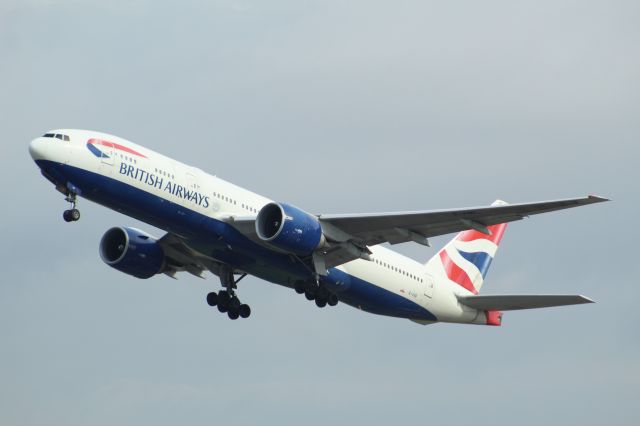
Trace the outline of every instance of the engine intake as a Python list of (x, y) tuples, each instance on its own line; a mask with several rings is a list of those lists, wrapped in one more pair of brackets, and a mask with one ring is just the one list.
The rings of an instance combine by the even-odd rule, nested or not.
[(106, 264), (120, 271), (138, 278), (145, 279), (149, 278), (163, 271), (166, 265), (165, 256), (163, 251), (156, 239), (145, 233), (135, 228), (115, 227), (108, 230), (102, 237), (99, 248), (100, 257)]
[(318, 248), (323, 246), (326, 242), (320, 222), (316, 217), (293, 206), (283, 203), (269, 203), (262, 208), (256, 217), (256, 232), (259, 238), (273, 246), (287, 252), (305, 256), (310, 254)]

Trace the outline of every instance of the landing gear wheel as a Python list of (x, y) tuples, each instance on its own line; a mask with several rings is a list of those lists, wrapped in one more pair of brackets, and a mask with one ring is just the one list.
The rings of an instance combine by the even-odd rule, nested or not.
[(224, 290), (222, 290), (218, 293), (218, 297), (217, 304), (219, 312), (223, 313), (228, 311), (230, 306), (230, 302), (228, 292)]
[(65, 222), (70, 222), (73, 220), (71, 216), (71, 210), (65, 210), (63, 213), (63, 218)]
[(218, 294), (214, 292), (210, 292), (207, 296), (206, 301), (207, 299), (207, 304), (212, 307), (217, 305), (218, 301)]
[(315, 299), (317, 291), (317, 288), (314, 286), (309, 286), (305, 291), (305, 296), (307, 300), (311, 300), (310, 301)]
[(80, 218), (80, 212), (79, 210), (74, 208), (69, 211), (70, 212), (69, 214), (71, 218), (71, 221), (78, 221)]
[(321, 286), (322, 287), (318, 287), (316, 293), (316, 299), (324, 299), (326, 303), (327, 298), (328, 300), (329, 292), (325, 287)]
[(228, 316), (231, 320), (235, 320), (239, 318), (239, 312), (238, 308), (231, 308), (228, 312)]
[(235, 296), (234, 296), (230, 299), (229, 306), (229, 310), (238, 310), (241, 303), (239, 299)]
[(319, 308), (322, 308), (326, 306), (327, 304), (327, 300), (323, 298), (316, 298), (315, 303)]
[(305, 292), (306, 283), (303, 281), (296, 281), (294, 285), (294, 290), (297, 292), (295, 293), (301, 294)]
[(248, 318), (250, 316), (251, 312), (249, 305), (245, 304), (243, 304), (239, 306), (239, 313), (240, 317), (244, 318)]
[(336, 294), (331, 293), (328, 298), (328, 300), (327, 302), (329, 306), (336, 306), (338, 303), (338, 298)]

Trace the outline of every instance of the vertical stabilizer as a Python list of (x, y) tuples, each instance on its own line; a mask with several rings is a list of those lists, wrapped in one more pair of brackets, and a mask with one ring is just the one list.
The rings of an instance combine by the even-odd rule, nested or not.
[[(479, 292), (483, 284), (492, 261), (496, 254), (499, 245), (506, 229), (507, 223), (488, 226), (489, 235), (474, 228), (460, 233), (427, 262), (427, 271), (434, 276), (439, 277), (445, 275), (447, 279), (475, 294)], [(491, 204), (495, 206), (508, 204), (499, 200)]]

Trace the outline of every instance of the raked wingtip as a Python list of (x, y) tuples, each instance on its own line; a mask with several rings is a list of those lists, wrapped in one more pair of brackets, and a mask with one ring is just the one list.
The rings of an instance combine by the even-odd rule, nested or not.
[(590, 195), (592, 194), (588, 195), (588, 199), (593, 200), (591, 201), (595, 203), (602, 202), (606, 202), (611, 201), (611, 199), (595, 195)]

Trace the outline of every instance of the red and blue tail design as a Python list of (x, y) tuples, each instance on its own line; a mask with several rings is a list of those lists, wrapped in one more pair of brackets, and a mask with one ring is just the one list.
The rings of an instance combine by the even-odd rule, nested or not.
[[(490, 266), (506, 229), (507, 223), (489, 226), (490, 235), (474, 230), (469, 230), (461, 232), (432, 258), (427, 264), (427, 271), (436, 276), (445, 275), (447, 279), (464, 288), (473, 294), (478, 294), (483, 284)], [(492, 205), (507, 204), (498, 200)]]

